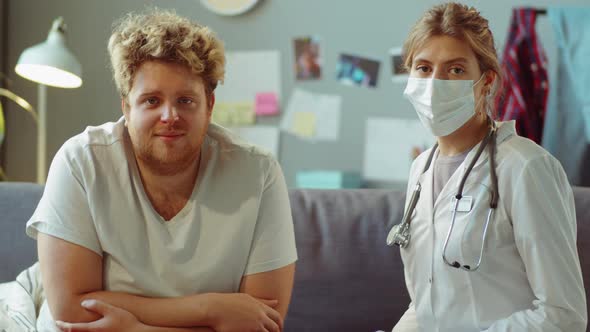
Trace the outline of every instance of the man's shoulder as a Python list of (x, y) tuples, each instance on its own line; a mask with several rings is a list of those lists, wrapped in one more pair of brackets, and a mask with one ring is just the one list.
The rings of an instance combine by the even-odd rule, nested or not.
[(275, 179), (282, 171), (279, 164), (273, 154), (257, 146), (247, 142), (236, 135), (229, 130), (218, 125), (212, 123), (208, 129), (206, 141), (206, 155), (207, 167), (215, 170), (215, 172), (207, 172), (213, 177), (209, 181), (214, 180), (218, 189), (227, 186), (234, 187), (236, 183), (240, 183), (245, 193), (255, 189), (253, 188), (263, 188), (266, 182)]
[(69, 161), (78, 160), (93, 159), (89, 155), (109, 153), (112, 149), (117, 149), (123, 137), (125, 128), (122, 120), (115, 122), (108, 122), (98, 126), (87, 126), (84, 131), (72, 137), (65, 142), (60, 149), (59, 153), (66, 157)]
[(219, 152), (221, 154), (235, 158), (243, 159), (264, 160), (271, 160), (275, 158), (270, 152), (256, 145), (249, 143), (228, 129), (214, 123), (211, 123), (207, 131), (207, 135), (209, 139)]
[(122, 119), (115, 122), (109, 122), (96, 126), (87, 126), (83, 132), (72, 137), (69, 141), (73, 141), (71, 143), (83, 146), (107, 146), (119, 142), (123, 138), (124, 130), (124, 123)]

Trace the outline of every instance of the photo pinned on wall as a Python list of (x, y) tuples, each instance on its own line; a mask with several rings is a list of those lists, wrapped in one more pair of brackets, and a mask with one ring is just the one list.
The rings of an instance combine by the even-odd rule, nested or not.
[(397, 83), (406, 83), (409, 75), (405, 67), (403, 62), (402, 49), (401, 47), (390, 48), (389, 53), (391, 65), (391, 72), (392, 82)]
[(294, 63), (296, 79), (299, 80), (316, 80), (320, 79), (322, 70), (321, 65), (320, 46), (318, 37), (308, 36), (307, 37), (295, 38), (293, 43), (294, 47), (295, 59)]
[(352, 85), (376, 88), (377, 84), (380, 62), (375, 60), (346, 54), (341, 54), (337, 66), (337, 80), (341, 83), (347, 85)]

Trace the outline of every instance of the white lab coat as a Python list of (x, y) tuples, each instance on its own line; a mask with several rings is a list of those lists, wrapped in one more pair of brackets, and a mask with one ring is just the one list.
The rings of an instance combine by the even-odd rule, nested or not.
[[(514, 121), (498, 124), (496, 164), (499, 189), (499, 203), (489, 227), (482, 264), (476, 272), (468, 272), (447, 266), (442, 259), (443, 246), (451, 221), (451, 200), (456, 194), (460, 180), (479, 145), (473, 149), (442, 190), (437, 200), (433, 202), (433, 167), (421, 175), (430, 151), (426, 151), (416, 159), (411, 169), (406, 206), (418, 179), (422, 185), (422, 192), (411, 221), (411, 239), (407, 248), (401, 250), (406, 282), (411, 299), (410, 307), (392, 331), (396, 332), (423, 331), (427, 332), (522, 331), (560, 331), (569, 332), (586, 331), (587, 317), (585, 293), (576, 244), (576, 220), (573, 193), (563, 169), (557, 160), (533, 142), (516, 135)], [(470, 212), (458, 212), (447, 252), (447, 259), (474, 266), (479, 256), (482, 233), (489, 207), (491, 188), (488, 154), (486, 148), (467, 179), (463, 195), (472, 197), (473, 203)]]

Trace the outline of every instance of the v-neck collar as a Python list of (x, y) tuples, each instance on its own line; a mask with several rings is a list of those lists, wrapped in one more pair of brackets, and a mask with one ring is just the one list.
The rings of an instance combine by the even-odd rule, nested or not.
[(194, 205), (193, 202), (197, 199), (206, 170), (207, 163), (206, 158), (209, 145), (209, 138), (206, 134), (201, 146), (200, 151), (197, 179), (195, 181), (191, 194), (189, 198), (181, 210), (174, 216), (170, 219), (166, 220), (157, 212), (147, 194), (140, 174), (137, 162), (127, 131), (125, 129), (124, 137), (126, 154), (130, 165), (132, 182), (139, 196), (142, 203), (147, 205), (150, 212), (154, 219), (163, 224), (170, 226), (183, 219), (192, 209)]

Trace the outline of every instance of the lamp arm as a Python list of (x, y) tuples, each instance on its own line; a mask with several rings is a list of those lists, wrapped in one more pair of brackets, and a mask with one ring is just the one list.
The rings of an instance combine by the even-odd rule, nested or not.
[(15, 94), (9, 90), (2, 88), (0, 88), (0, 96), (4, 96), (13, 101), (24, 109), (31, 114), (31, 115), (36, 123), (37, 125), (38, 123), (38, 118), (37, 114), (31, 104), (29, 103), (24, 99)]

